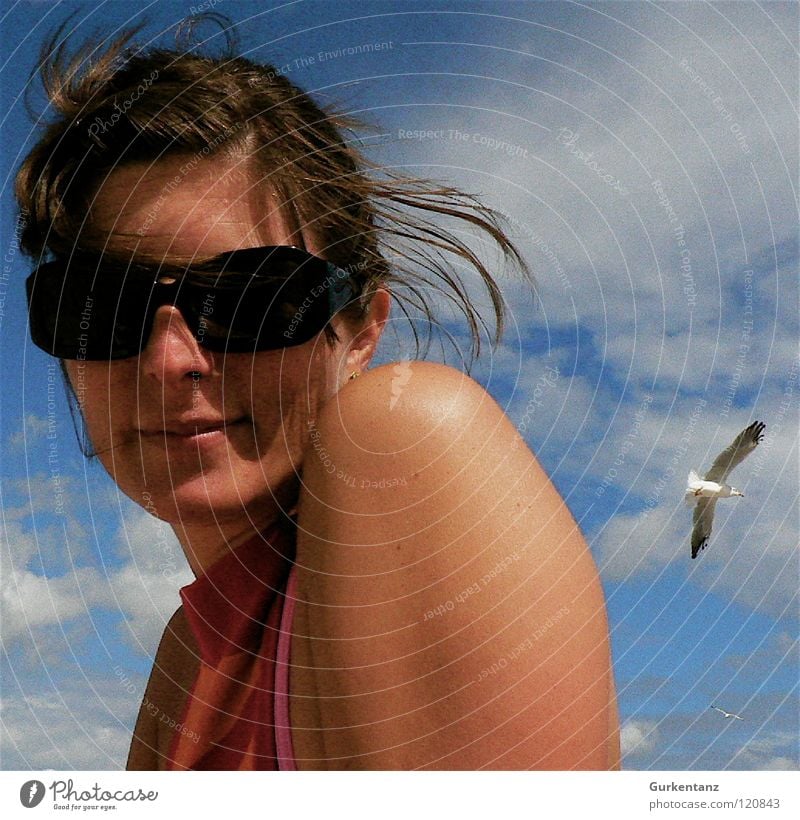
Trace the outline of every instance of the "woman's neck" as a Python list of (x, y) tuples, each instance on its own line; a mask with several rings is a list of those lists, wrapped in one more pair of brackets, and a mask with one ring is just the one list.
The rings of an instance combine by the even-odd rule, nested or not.
[(299, 476), (294, 476), (291, 480), (275, 485), (266, 492), (253, 497), (235, 509), (214, 507), (212, 503), (200, 510), (177, 510), (175, 517), (168, 521), (172, 527), (190, 566), (196, 577), (204, 575), (212, 565), (236, 548), (277, 525), (285, 525), (290, 517), (296, 514), (300, 485)]
[(261, 515), (258, 520), (244, 516), (244, 520), (227, 525), (222, 522), (212, 522), (208, 525), (195, 523), (181, 522), (172, 526), (190, 566), (196, 577), (204, 575), (214, 563), (249, 540), (270, 529), (275, 525), (285, 521), (287, 516), (294, 512), (275, 509), (268, 515)]

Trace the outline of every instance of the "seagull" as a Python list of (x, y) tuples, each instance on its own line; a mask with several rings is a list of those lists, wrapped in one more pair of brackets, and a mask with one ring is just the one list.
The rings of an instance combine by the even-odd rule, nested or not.
[(742, 491), (723, 483), (733, 469), (753, 451), (763, 438), (765, 426), (764, 422), (756, 421), (743, 430), (726, 449), (718, 455), (705, 477), (701, 479), (693, 468), (689, 473), (685, 498), (687, 505), (695, 506), (691, 544), (691, 556), (693, 560), (706, 547), (711, 533), (716, 499), (734, 496), (743, 497)]
[(711, 708), (723, 714), (725, 718), (734, 718), (739, 720), (743, 720), (745, 719), (733, 713), (726, 712), (726, 711), (712, 704)]

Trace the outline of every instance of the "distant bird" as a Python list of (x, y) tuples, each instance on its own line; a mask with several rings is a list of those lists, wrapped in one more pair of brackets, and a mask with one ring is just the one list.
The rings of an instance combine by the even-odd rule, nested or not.
[(742, 431), (726, 449), (718, 455), (703, 479), (692, 469), (689, 473), (685, 499), (688, 506), (696, 505), (693, 518), (693, 528), (691, 540), (691, 556), (693, 560), (707, 545), (712, 529), (714, 510), (717, 499), (735, 496), (743, 497), (743, 492), (724, 483), (729, 474), (753, 451), (763, 438), (765, 426), (763, 422), (756, 421)]
[(733, 713), (726, 712), (726, 711), (712, 704), (711, 708), (723, 714), (725, 718), (734, 718), (739, 720), (743, 720), (745, 719)]

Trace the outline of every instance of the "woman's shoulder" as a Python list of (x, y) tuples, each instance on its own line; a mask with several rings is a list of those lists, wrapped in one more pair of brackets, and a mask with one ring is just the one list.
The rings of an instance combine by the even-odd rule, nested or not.
[[(482, 388), (465, 375), (440, 365), (412, 362), (383, 366), (345, 386), (320, 415), (304, 465), (299, 511), (298, 589), (308, 654), (318, 666), (308, 687), (322, 696), (319, 727), (326, 731), (325, 754), (357, 768), (443, 768), (605, 768), (610, 694), (607, 633), (601, 589), (590, 553), (568, 508), (508, 418)], [(352, 730), (331, 731), (333, 726), (352, 726)], [(599, 682), (584, 692), (586, 680)]]
[[(494, 399), (472, 378), (453, 367), (425, 361), (403, 361), (377, 367), (349, 383), (328, 403), (314, 425), (320, 436), (324, 433), (341, 449), (352, 448), (353, 455), (368, 454), (380, 461), (388, 456), (400, 468), (424, 467), (441, 460), (451, 466), (460, 459), (473, 461), (507, 455), (507, 450), (523, 452), (528, 459), (533, 456), (516, 429)], [(537, 473), (539, 479), (546, 480), (545, 473)]]
[(429, 362), (408, 361), (380, 366), (343, 387), (311, 424), (311, 441), (302, 467), (306, 486), (312, 485), (341, 514), (367, 517), (359, 523), (361, 528), (381, 530), (383, 534), (404, 533), (410, 516), (423, 527), (426, 520), (440, 520), (479, 503), (483, 529), (488, 531), (505, 524), (508, 511), (536, 506), (537, 514), (571, 528), (575, 527), (558, 493), (509, 418), (490, 395), (472, 378), (453, 368)]

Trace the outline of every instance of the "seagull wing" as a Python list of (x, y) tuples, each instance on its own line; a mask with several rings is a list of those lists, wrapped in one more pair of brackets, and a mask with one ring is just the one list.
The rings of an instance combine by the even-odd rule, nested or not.
[(699, 553), (705, 548), (708, 542), (712, 529), (714, 510), (717, 498), (702, 497), (695, 508), (693, 519), (694, 524), (691, 539), (692, 559), (696, 558)]
[(705, 476), (705, 480), (723, 483), (734, 468), (752, 452), (763, 438), (763, 432), (766, 425), (762, 422), (756, 421), (742, 431), (726, 449), (719, 454)]

